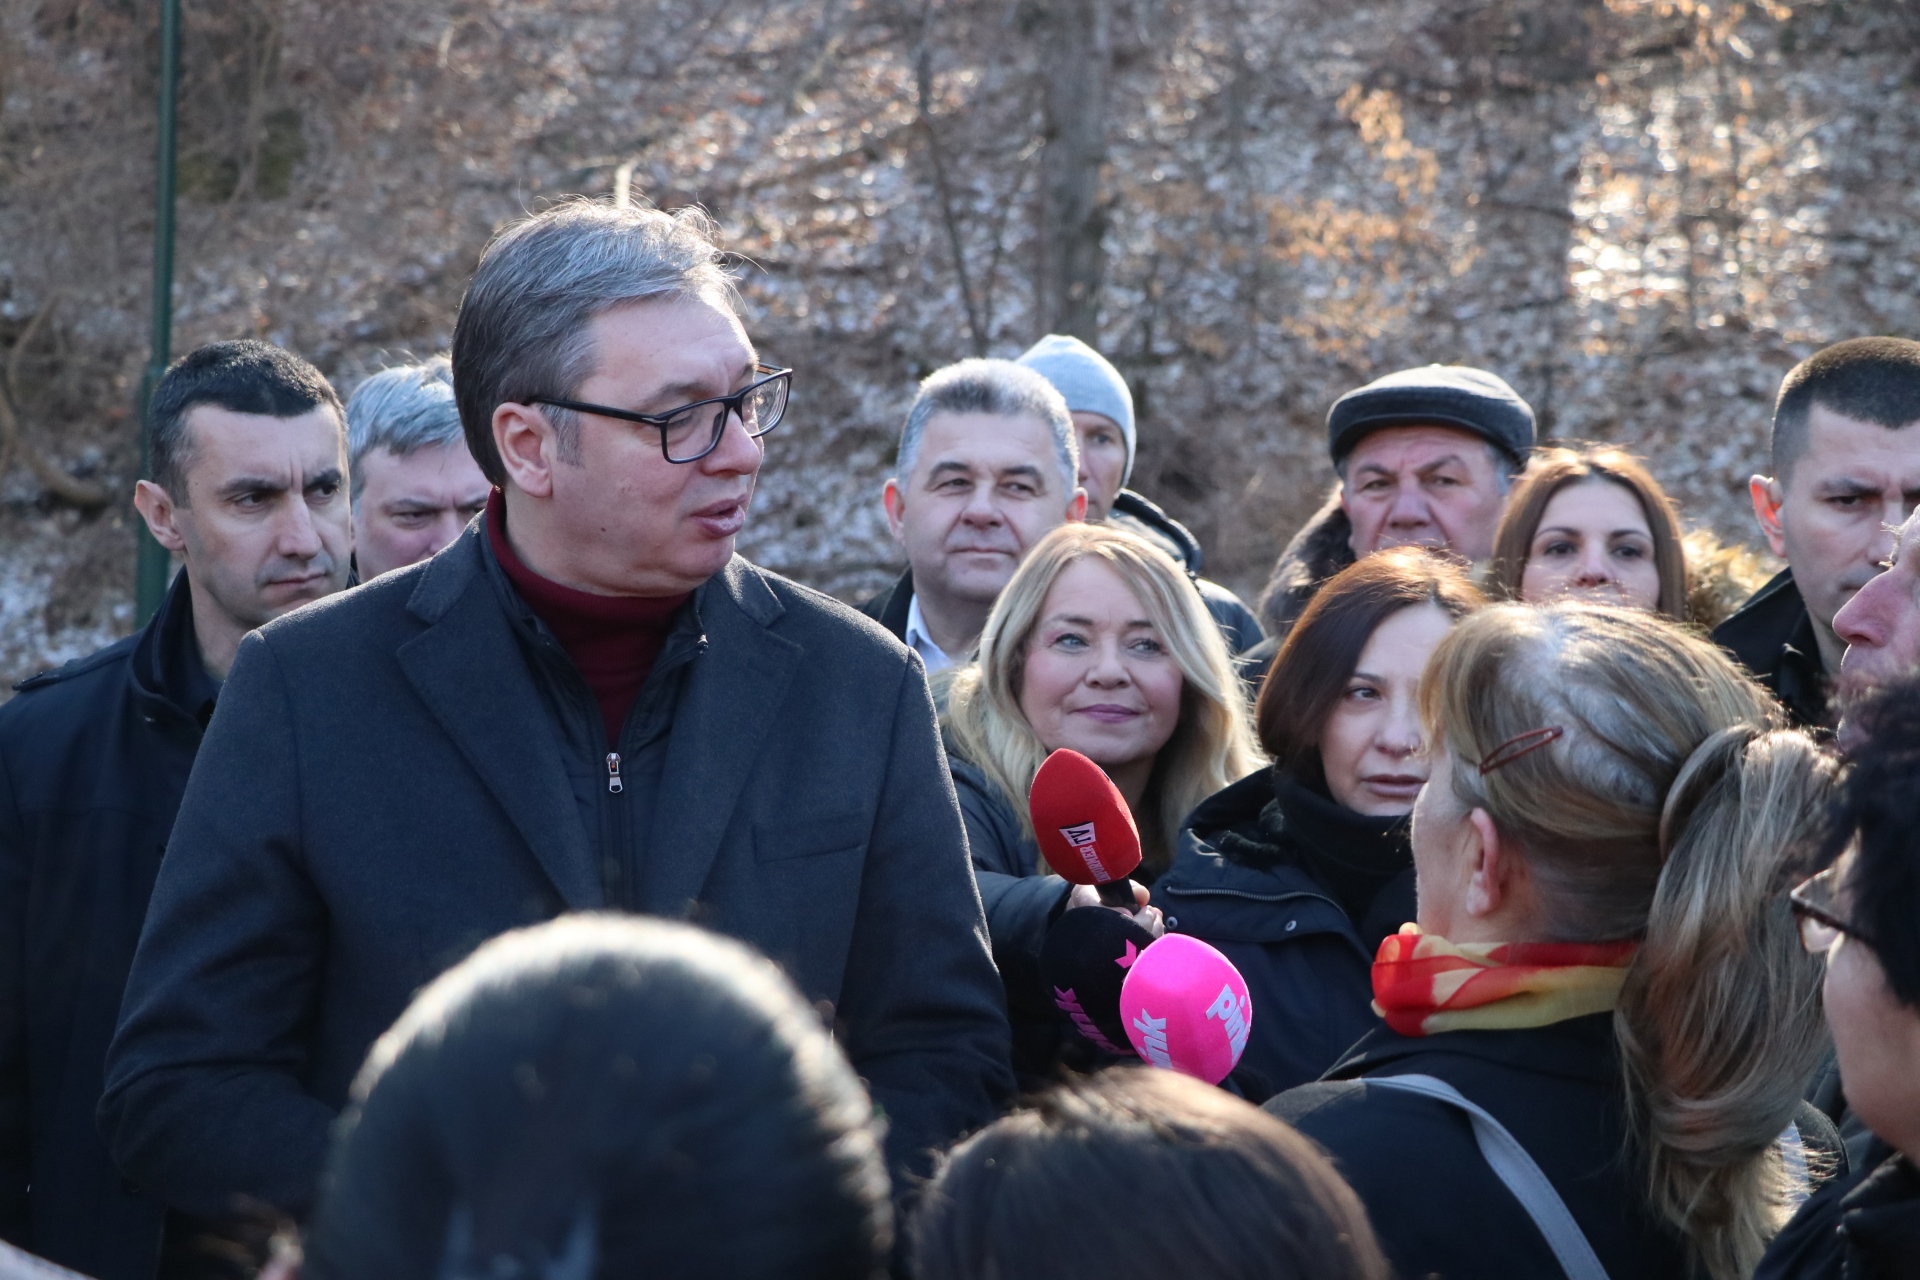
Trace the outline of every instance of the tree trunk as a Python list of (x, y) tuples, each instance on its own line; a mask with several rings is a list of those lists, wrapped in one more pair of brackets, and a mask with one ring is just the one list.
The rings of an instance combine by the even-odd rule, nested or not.
[(1100, 196), (1100, 173), (1106, 159), (1106, 123), (1109, 85), (1112, 71), (1111, 0), (1052, 0), (1046, 22), (1041, 71), (1046, 78), (1046, 139), (1042, 157), (1040, 265), (1036, 290), (1041, 331), (1071, 334), (1098, 347), (1099, 304), (1105, 261), (1103, 240), (1108, 218)]

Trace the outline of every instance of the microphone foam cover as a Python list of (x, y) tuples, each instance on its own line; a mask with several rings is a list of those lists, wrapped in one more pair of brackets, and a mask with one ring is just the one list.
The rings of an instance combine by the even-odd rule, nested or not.
[(1075, 1025), (1082, 1037), (1107, 1052), (1123, 1055), (1130, 1053), (1130, 1041), (1120, 1011), (1122, 984), (1131, 967), (1154, 941), (1152, 935), (1135, 921), (1117, 911), (1101, 907), (1083, 907), (1065, 911), (1049, 929), (1040, 952), (1040, 972), (1051, 1000)]
[(1243, 976), (1221, 952), (1199, 940), (1185, 935), (1167, 934), (1145, 949), (1123, 980), (1120, 1007), (1129, 1039), (1139, 1056), (1149, 1063), (1218, 1084), (1232, 1072), (1246, 1046), (1252, 1015), (1250, 997)]
[(1138, 829), (1125, 801), (1113, 782), (1098, 765), (1079, 753), (1065, 748), (1052, 752), (1037, 771), (1029, 791), (1029, 810), (1039, 847), (1051, 870), (1073, 884), (1099, 884), (1127, 879), (1142, 861)]

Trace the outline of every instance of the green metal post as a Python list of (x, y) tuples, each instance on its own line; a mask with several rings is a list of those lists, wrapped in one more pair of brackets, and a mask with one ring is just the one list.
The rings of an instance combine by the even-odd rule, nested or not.
[[(173, 266), (175, 235), (176, 111), (180, 54), (180, 0), (161, 0), (161, 15), (151, 347), (140, 389), (135, 422), (141, 430), (141, 477), (151, 478), (151, 462), (144, 427), (147, 406), (154, 389), (170, 361)], [(154, 540), (143, 521), (137, 521), (136, 602), (138, 623), (144, 625), (158, 609), (168, 588), (169, 553)]]

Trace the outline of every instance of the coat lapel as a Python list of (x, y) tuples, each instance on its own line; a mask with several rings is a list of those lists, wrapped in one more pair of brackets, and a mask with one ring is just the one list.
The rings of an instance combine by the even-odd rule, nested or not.
[(713, 581), (702, 602), (702, 623), (709, 645), (695, 662), (674, 717), (646, 876), (646, 909), (653, 915), (686, 917), (704, 886), (737, 803), (800, 662), (801, 648), (766, 629), (784, 611), (777, 598), (755, 570), (737, 557)]
[(551, 714), (543, 702), (486, 572), (473, 531), (435, 560), (409, 606), (429, 621), (427, 629), (398, 648), (397, 660), (422, 700), (491, 792), (572, 910), (603, 908), (604, 893), (549, 722)]

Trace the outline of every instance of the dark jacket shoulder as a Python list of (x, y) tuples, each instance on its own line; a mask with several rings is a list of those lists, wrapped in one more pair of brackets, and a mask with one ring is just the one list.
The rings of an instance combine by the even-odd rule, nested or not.
[[(1367, 1208), (1397, 1274), (1465, 1278), (1560, 1274), (1543, 1235), (1481, 1156), (1467, 1115), (1441, 1101), (1370, 1086), (1372, 1079), (1404, 1073), (1436, 1076), (1495, 1116), (1545, 1172), (1610, 1276), (1683, 1278), (1688, 1272), (1687, 1247), (1677, 1231), (1655, 1218), (1646, 1198), (1644, 1172), (1631, 1155), (1612, 1017), (1603, 1013), (1524, 1030), (1460, 1031), (1406, 1038), (1383, 1026), (1370, 1033), (1320, 1081), (1269, 1100), (1266, 1107), (1326, 1149)], [(1409, 1167), (1445, 1173), (1443, 1177), (1408, 1179)]]
[(910, 567), (890, 586), (857, 606), (857, 612), (876, 622), (896, 638), (904, 642), (914, 590)]
[(1712, 632), (1711, 638), (1739, 662), (1781, 701), (1796, 725), (1818, 728), (1827, 722), (1827, 677), (1813, 621), (1789, 568), (1781, 571)]

